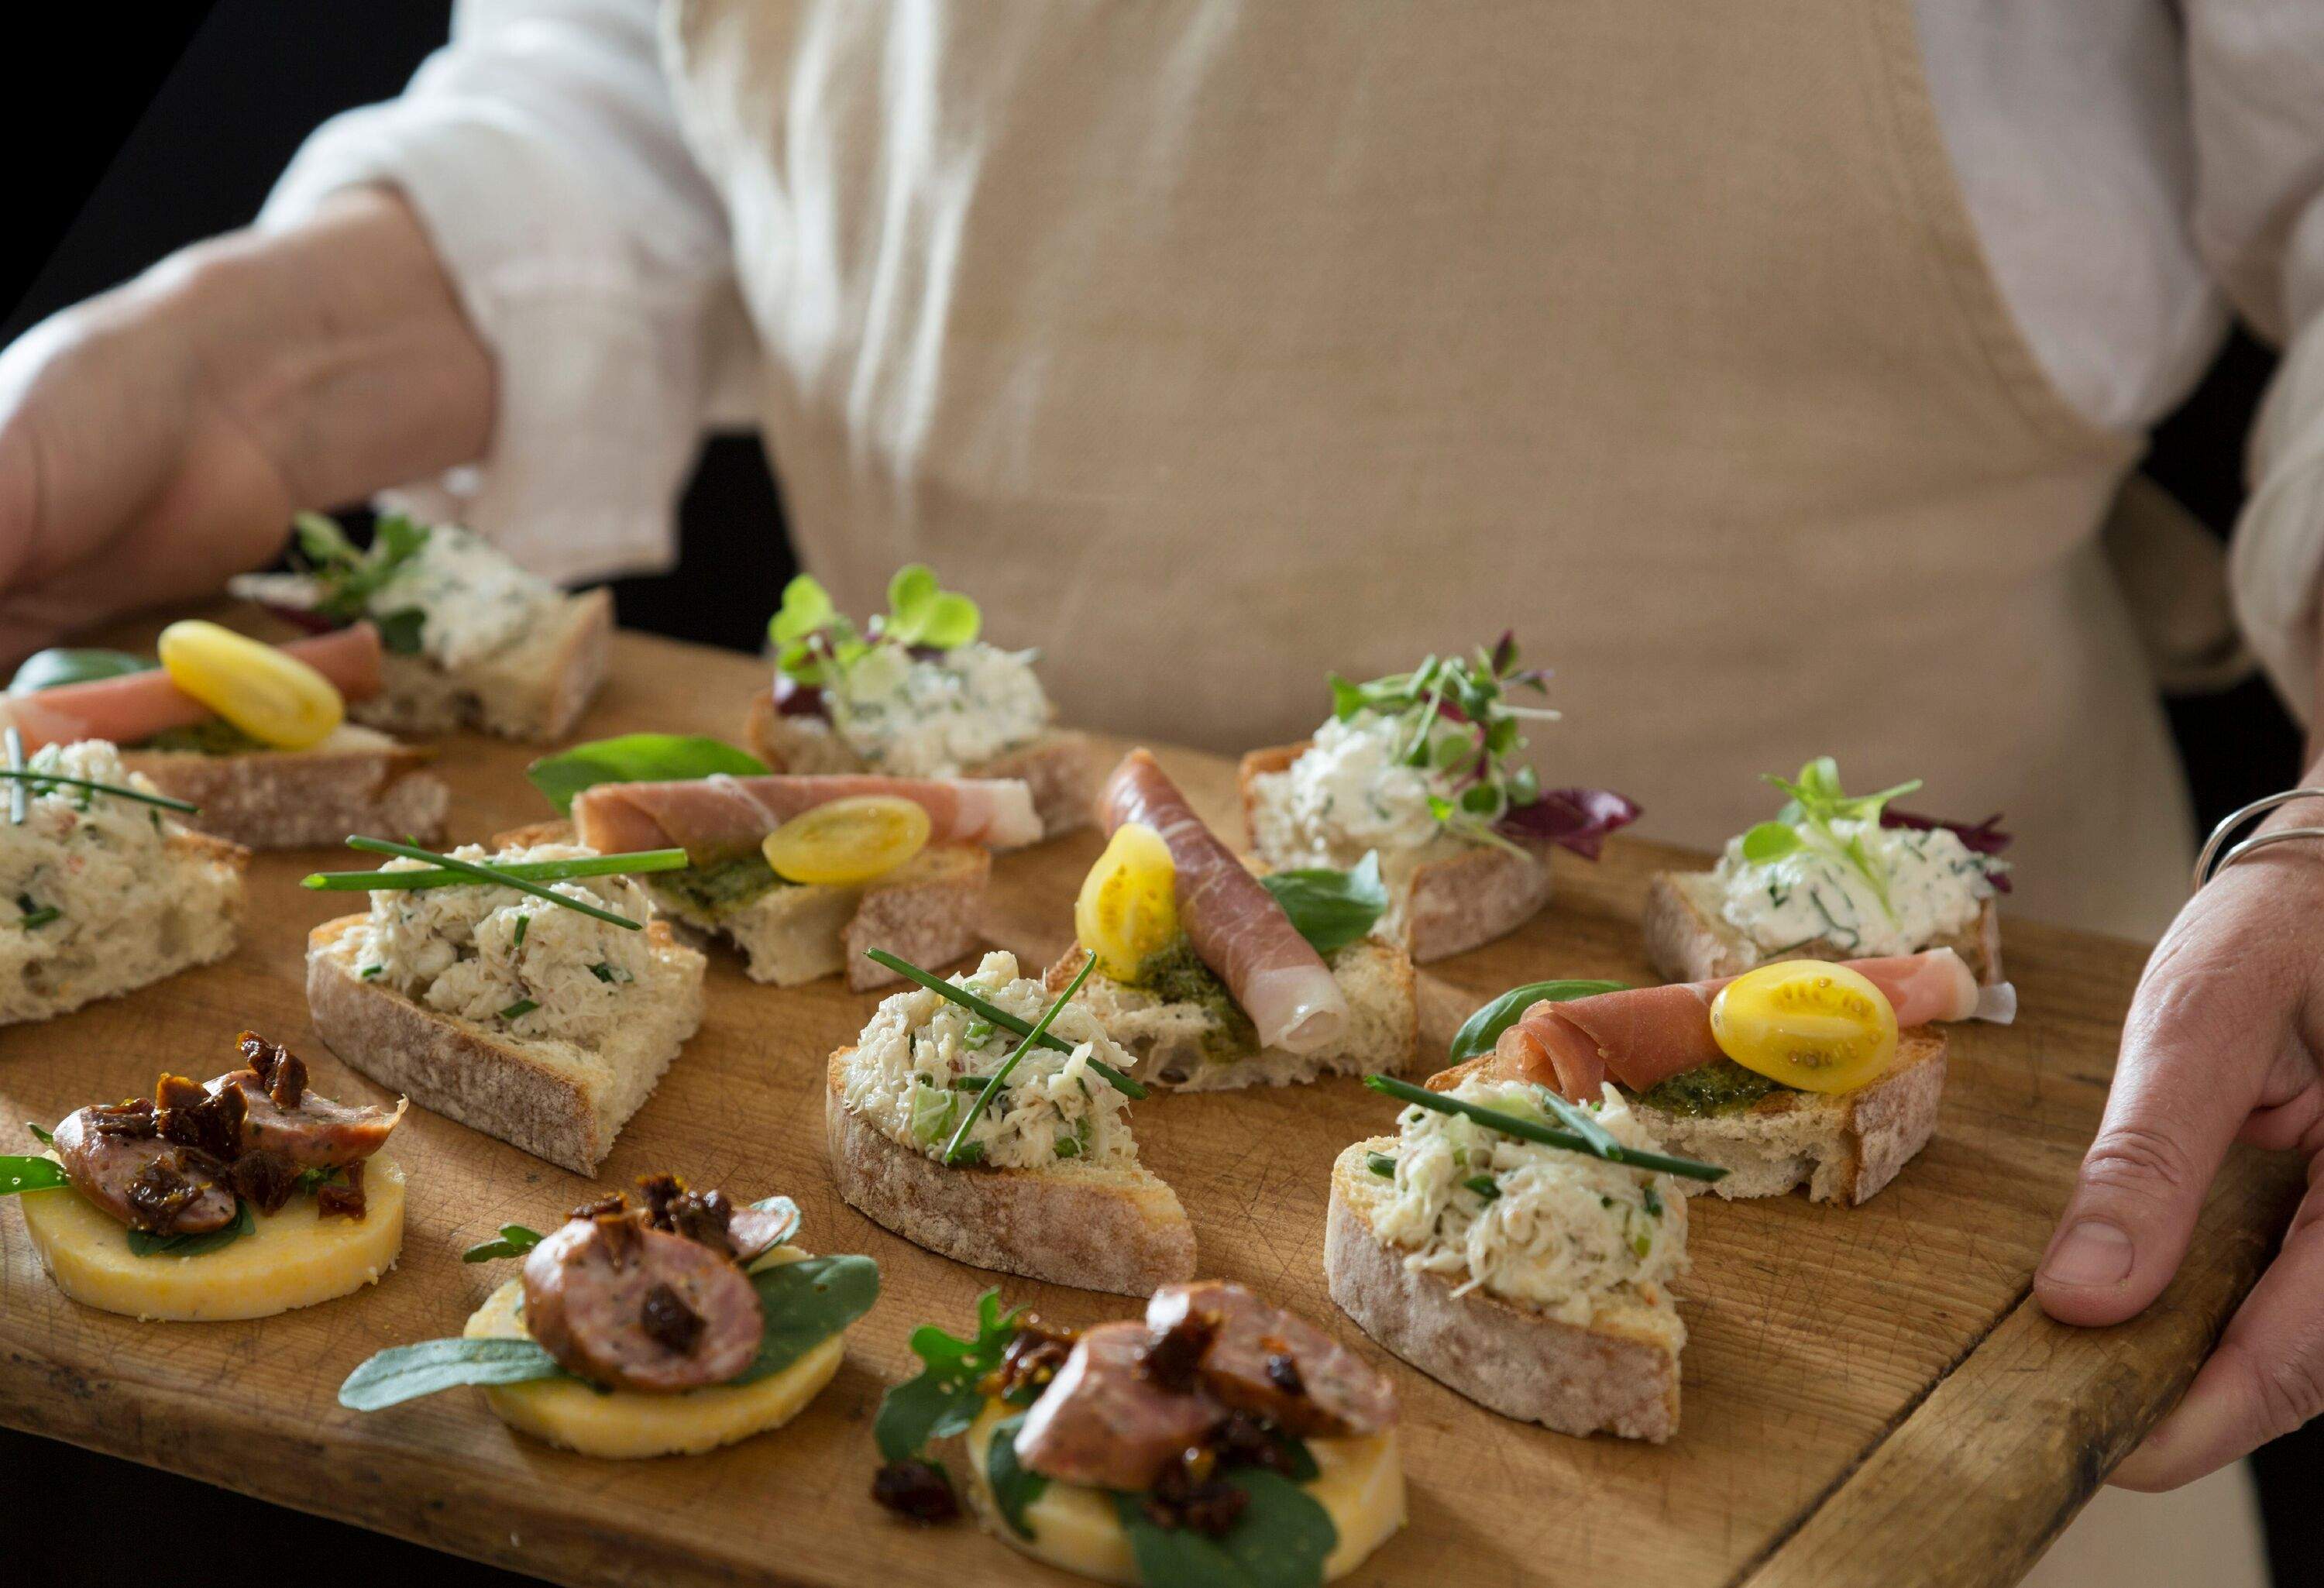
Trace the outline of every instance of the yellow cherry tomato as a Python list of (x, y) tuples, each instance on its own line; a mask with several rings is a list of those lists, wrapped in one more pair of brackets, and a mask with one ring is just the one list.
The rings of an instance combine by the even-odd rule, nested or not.
[(777, 874), (796, 883), (844, 885), (866, 882), (892, 871), (918, 854), (928, 842), (932, 826), (927, 810), (914, 800), (887, 794), (843, 798), (812, 808), (783, 823), (762, 841), (763, 856)]
[(1861, 1087), (1885, 1073), (1894, 1059), (1899, 1036), (1895, 1009), (1878, 988), (1861, 974), (1835, 964), (1797, 960), (1760, 966), (1734, 980), (1717, 994), (1709, 1011), (1713, 1035), (1721, 1051), (1743, 1066), (1790, 1086), (1818, 1093), (1840, 1093)]
[(159, 658), (171, 683), (236, 728), (271, 747), (294, 751), (313, 746), (337, 730), (345, 719), (345, 703), (337, 688), (320, 671), (291, 654), (208, 621), (187, 620), (171, 623), (158, 640)]
[(1077, 941), (1096, 960), (1099, 972), (1115, 981), (1130, 982), (1151, 956), (1168, 947), (1178, 936), (1175, 865), (1161, 836), (1150, 826), (1130, 822), (1116, 829), (1107, 847), (1086, 877), (1076, 901), (1074, 919)]

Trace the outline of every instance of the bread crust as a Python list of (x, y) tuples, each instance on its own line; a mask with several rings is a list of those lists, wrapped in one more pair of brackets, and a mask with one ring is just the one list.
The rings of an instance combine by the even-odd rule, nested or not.
[(945, 1166), (899, 1143), (845, 1104), (844, 1070), (853, 1047), (834, 1052), (826, 1070), (826, 1139), (834, 1182), (844, 1200), (873, 1221), (923, 1247), (970, 1265), (1073, 1287), (1138, 1297), (1166, 1284), (1192, 1279), (1195, 1273), (1195, 1237), (1174, 1191), (1141, 1165), (1130, 1173), (1067, 1164), (1046, 1170)]
[[(1856, 956), (1824, 939), (1781, 954), (1764, 955), (1720, 915), (1710, 872), (1657, 872), (1651, 878), (1641, 925), (1650, 964), (1668, 982), (1697, 982), (1738, 975), (1762, 964), (1793, 960), (1840, 961)], [(1998, 900), (1988, 897), (1969, 926), (1958, 932), (1932, 940), (1925, 948), (1954, 948), (1981, 983), (1991, 985), (2004, 981)]]
[(428, 770), (433, 751), (390, 743), (376, 745), (216, 755), (188, 751), (123, 750), (123, 767), (148, 777), (161, 792), (200, 807), (198, 812), (180, 819), (201, 831), (255, 850), (337, 845), (352, 832), (390, 833), (432, 844), (442, 835), (451, 797), (447, 784)]
[[(1099, 773), (1095, 748), (1086, 734), (1052, 727), (1027, 744), (964, 771), (963, 776), (1021, 780), (1028, 785), (1045, 839), (1094, 823)], [(790, 716), (777, 711), (770, 690), (755, 693), (745, 716), (745, 743), (775, 773), (862, 773), (871, 769), (820, 718)]]
[(1361, 1181), (1368, 1152), (1393, 1149), (1397, 1139), (1387, 1136), (1352, 1144), (1333, 1163), (1323, 1261), (1332, 1298), (1376, 1342), (1430, 1376), (1500, 1415), (1576, 1436), (1607, 1432), (1660, 1444), (1677, 1430), (1680, 1413), (1679, 1351), (1685, 1331), (1666, 1300), (1658, 1308), (1640, 1299), (1628, 1315), (1602, 1316), (1588, 1326), (1570, 1324), (1477, 1288), (1457, 1297), (1450, 1278), (1407, 1269), (1402, 1254), (1380, 1239), (1369, 1216)]
[[(1483, 844), (1447, 843), (1444, 853), (1423, 859), (1415, 866), (1387, 920), (1388, 931), (1416, 964), (1431, 963), (1469, 951), (1517, 930), (1546, 906), (1554, 889), (1547, 846), (1517, 841), (1513, 850)], [(1285, 772), (1312, 746), (1310, 741), (1247, 752), (1238, 765), (1238, 786), (1248, 841), (1257, 847), (1259, 778)]]
[(383, 690), (352, 708), (358, 721), (397, 731), (440, 734), (467, 726), (522, 742), (549, 743), (566, 736), (602, 685), (609, 660), (614, 614), (612, 591), (603, 586), (562, 597), (552, 620), (522, 636), (512, 647), (452, 673), (424, 657), (389, 654), (383, 659)]

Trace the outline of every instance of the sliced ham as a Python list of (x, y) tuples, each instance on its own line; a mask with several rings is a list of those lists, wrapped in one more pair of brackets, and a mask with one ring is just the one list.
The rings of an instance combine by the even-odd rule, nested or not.
[[(0, 724), (17, 726), (27, 750), (97, 738), (127, 747), (174, 728), (193, 727), (213, 720), (216, 713), (180, 689), (158, 669), (53, 688), (0, 699)], [(345, 629), (288, 642), (278, 648), (314, 667), (350, 702), (369, 698), (382, 688), (382, 648), (377, 630), (366, 622)]]
[(596, 784), (574, 798), (572, 814), (581, 843), (605, 854), (681, 846), (698, 865), (753, 853), (767, 836), (793, 817), (839, 799), (870, 795), (898, 796), (918, 803), (931, 818), (931, 842), (972, 843), (996, 850), (1036, 843), (1043, 834), (1028, 785), (1019, 780), (909, 779), (866, 775), (775, 775), (739, 778), (720, 774), (694, 780)]
[(1182, 794), (1148, 751), (1131, 751), (1109, 778), (1099, 804), (1108, 833), (1131, 821), (1150, 827), (1163, 839), (1176, 868), (1176, 895), (1183, 928), (1198, 956), (1221, 978), (1253, 1023), (1261, 1044), (1297, 1054), (1314, 1052), (1339, 1039), (1349, 1020), (1349, 1009), (1336, 982), (1312, 946), (1298, 933), (1277, 900), (1194, 814)]
[[(1628, 990), (1571, 1001), (1535, 1002), (1502, 1036), (1491, 1057), (1434, 1077), (1429, 1085), (1444, 1090), (1480, 1067), (1503, 1076), (1532, 1080), (1575, 1101), (1596, 1100), (1609, 1077), (1637, 1093), (1720, 1057), (1709, 1019), (1710, 1005), (1729, 979)], [(1972, 1019), (1993, 1004), (1966, 965), (1950, 948), (1913, 955), (1842, 962), (1871, 981), (1894, 1006), (1900, 1028)]]

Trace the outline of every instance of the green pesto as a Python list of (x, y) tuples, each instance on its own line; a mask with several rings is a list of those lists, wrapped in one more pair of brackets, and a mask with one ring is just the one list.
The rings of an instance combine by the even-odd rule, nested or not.
[(671, 894), (684, 905), (706, 917), (721, 917), (751, 905), (779, 887), (791, 885), (777, 875), (761, 854), (751, 854), (709, 865), (657, 873), (650, 878), (650, 887)]
[(1739, 1112), (1775, 1092), (1793, 1090), (1774, 1079), (1753, 1071), (1723, 1056), (1709, 1064), (1669, 1077), (1642, 1094), (1632, 1094), (1644, 1106), (1689, 1117), (1708, 1117)]
[(1204, 1039), (1204, 1057), (1217, 1063), (1247, 1057), (1259, 1048), (1255, 1027), (1222, 979), (1202, 959), (1183, 933), (1171, 945), (1145, 959), (1131, 984), (1170, 1003), (1193, 1003), (1204, 1007), (1213, 1017), (1212, 1028)]
[(201, 723), (165, 729), (139, 743), (134, 748), (161, 752), (189, 752), (212, 755), (229, 755), (267, 751), (271, 747), (223, 719), (214, 717)]

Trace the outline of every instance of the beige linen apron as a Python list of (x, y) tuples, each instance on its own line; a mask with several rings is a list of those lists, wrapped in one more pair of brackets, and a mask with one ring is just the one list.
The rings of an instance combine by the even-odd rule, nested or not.
[(1857, 789), (1924, 775), (1927, 808), (1974, 818), (2001, 809), (2019, 836), (2019, 909), (2122, 932), (2158, 932), (2184, 892), (2188, 806), (2144, 662), (2094, 534), (2136, 445), (2080, 420), (2046, 381), (1996, 291), (1954, 180), (1923, 79), (1909, 0), (1465, 0), (1456, 6), (1329, 0), (678, 0), (666, 35), (688, 137), (730, 206), (745, 293), (765, 354), (763, 421), (804, 559), (849, 607), (874, 608), (893, 566), (923, 558), (982, 600), (992, 638), (1044, 649), (1044, 677), (1070, 722), (1232, 751), (1302, 736), (1326, 713), (1325, 670), (1367, 677), (1516, 628), (1567, 716), (1535, 735), (1546, 780), (1618, 787), (1645, 804), (1648, 833), (1709, 846), (1772, 810), (1758, 776), (1830, 750)]

